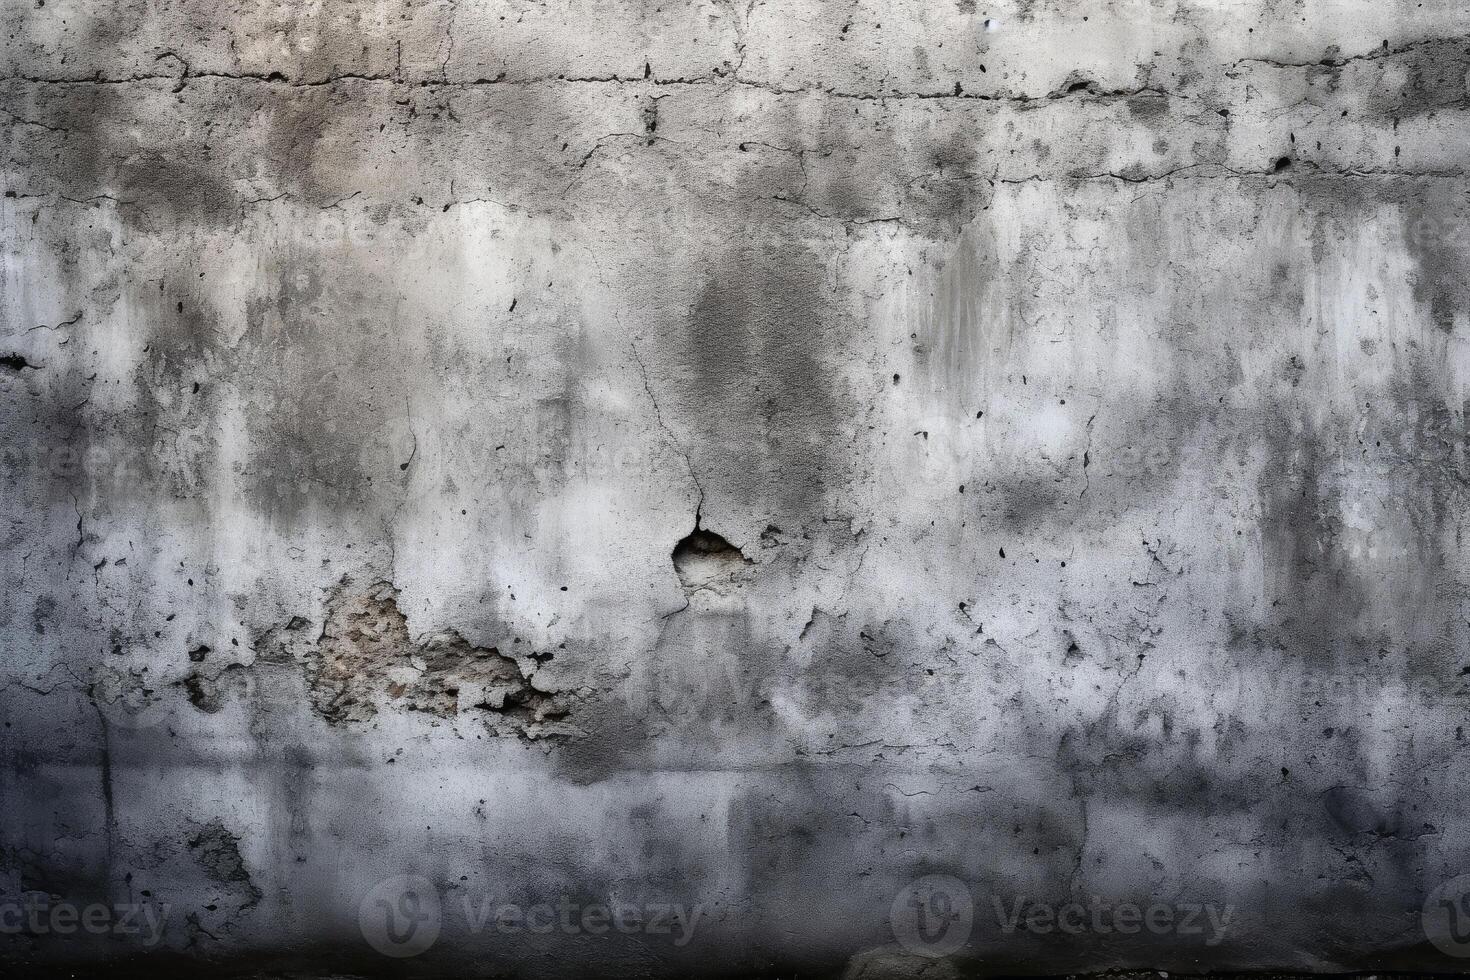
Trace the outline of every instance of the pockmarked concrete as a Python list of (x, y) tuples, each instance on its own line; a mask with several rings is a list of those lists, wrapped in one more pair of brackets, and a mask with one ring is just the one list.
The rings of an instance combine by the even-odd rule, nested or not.
[(1000, 972), (1459, 969), (1470, 961), (1470, 721), (1467, 407), (1470, 403), (1470, 8), (1447, 2), (932, 2), (549, 0), (17, 0), (0, 8), (0, 455), (0, 957), (33, 970), (116, 964), (535, 977), (787, 973), (870, 978)]

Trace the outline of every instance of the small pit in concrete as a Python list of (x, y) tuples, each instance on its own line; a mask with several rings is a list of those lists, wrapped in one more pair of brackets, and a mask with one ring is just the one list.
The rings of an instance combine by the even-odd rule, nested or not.
[(701, 528), (696, 520), (696, 528), (674, 546), (672, 557), (675, 570), (687, 595), (706, 589), (721, 594), (727, 594), (743, 580), (745, 571), (752, 563), (741, 551), (717, 533)]

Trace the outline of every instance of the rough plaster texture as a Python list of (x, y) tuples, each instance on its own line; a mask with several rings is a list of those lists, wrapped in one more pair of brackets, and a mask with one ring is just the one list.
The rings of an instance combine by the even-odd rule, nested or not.
[[(2, 495), (0, 890), (66, 901), (166, 903), (163, 937), (0, 935), (8, 963), (164, 962), (536, 976), (743, 973), (778, 968), (867, 977), (1006, 970), (1456, 967), (1420, 929), (1426, 895), (1467, 868), (1467, 398), (1470, 12), (1461, 4), (1336, 0), (1177, 2), (474, 0), (9, 0), (0, 12)], [(1226, 936), (1001, 932), (981, 915), (965, 948), (933, 960), (897, 943), (890, 908), (909, 881), (933, 873), (959, 878), (983, 910), (991, 897), (1231, 904)], [(502, 901), (703, 905), (692, 942), (643, 933), (473, 931), (460, 913), (466, 895)], [(363, 941), (363, 896), (397, 874), (426, 877), (444, 908), (438, 941), (413, 960), (381, 957)]]

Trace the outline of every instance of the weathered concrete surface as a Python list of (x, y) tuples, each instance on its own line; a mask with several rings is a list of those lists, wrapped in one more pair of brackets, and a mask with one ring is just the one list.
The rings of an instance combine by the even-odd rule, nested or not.
[[(41, 966), (148, 955), (246, 965), (533, 975), (698, 974), (786, 967), (867, 977), (1007, 970), (1458, 967), (1420, 928), (1431, 890), (1468, 869), (1466, 493), (1470, 10), (1447, 2), (926, 3), (403, 0), (14, 0), (0, 14), (4, 275), (0, 288), (4, 548), (0, 892), (57, 902), (167, 905), (161, 936), (27, 928), (0, 936), (8, 961)], [(985, 916), (991, 900), (1205, 903), (1234, 908), (1225, 935), (1004, 932)], [(463, 901), (700, 906), (694, 932), (474, 929)], [(911, 880), (934, 873), (961, 880), (978, 908), (968, 944), (935, 960), (890, 911)], [(420, 876), (441, 903), (438, 940), (411, 960), (379, 956), (364, 933), (382, 882)]]

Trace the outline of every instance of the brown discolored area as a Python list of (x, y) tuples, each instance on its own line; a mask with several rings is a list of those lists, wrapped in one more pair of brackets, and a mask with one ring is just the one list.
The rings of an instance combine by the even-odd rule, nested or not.
[(350, 580), (343, 583), (328, 608), (328, 616), (316, 649), (307, 655), (304, 667), (314, 709), (332, 724), (370, 721), (384, 705), (450, 719), (463, 712), (479, 713), (496, 733), (534, 737), (561, 733), (547, 727), (567, 713), (557, 698), (533, 687), (531, 674), (497, 649), (476, 647), (452, 630), (416, 641), (410, 637), (407, 620), (397, 605), (398, 591), (385, 581), (356, 587)]

